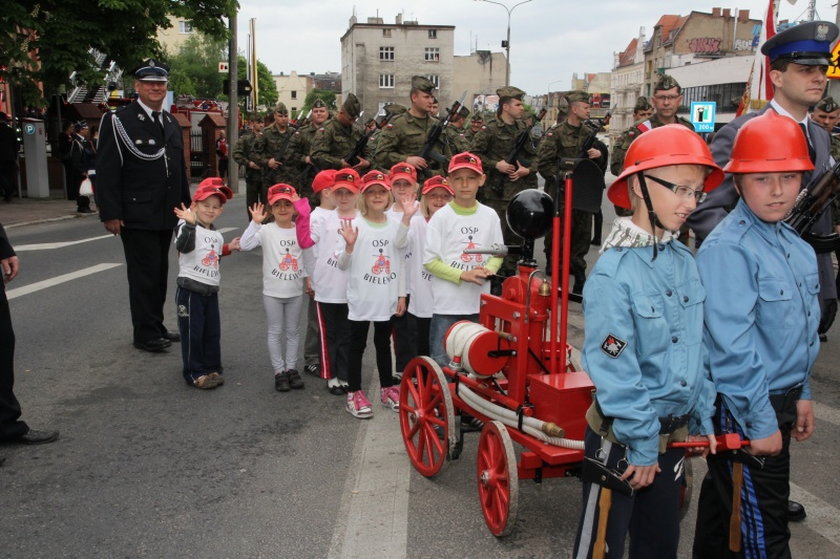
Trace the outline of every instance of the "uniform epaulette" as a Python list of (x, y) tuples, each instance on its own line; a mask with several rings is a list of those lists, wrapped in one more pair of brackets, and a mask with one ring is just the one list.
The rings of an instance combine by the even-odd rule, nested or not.
[(608, 276), (614, 278), (617, 276), (618, 269), (621, 261), (630, 251), (622, 247), (613, 247), (604, 251), (601, 255), (598, 260), (599, 271)]

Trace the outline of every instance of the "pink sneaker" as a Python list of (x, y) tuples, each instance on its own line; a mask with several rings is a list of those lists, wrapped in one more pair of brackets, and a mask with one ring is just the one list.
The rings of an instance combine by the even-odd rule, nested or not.
[(386, 388), (381, 388), (381, 401), (382, 405), (396, 412), (399, 410), (400, 391), (398, 386), (394, 385)]
[(372, 417), (373, 414), (371, 404), (362, 390), (352, 392), (347, 393), (346, 405), (346, 411), (357, 418), (364, 419)]

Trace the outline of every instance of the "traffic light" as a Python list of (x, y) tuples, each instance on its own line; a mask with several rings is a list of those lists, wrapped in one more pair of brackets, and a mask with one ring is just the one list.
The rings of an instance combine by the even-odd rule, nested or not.
[[(250, 95), (253, 89), (251, 84), (249, 80), (244, 79), (242, 80), (238, 80), (237, 85), (237, 91), (238, 95)], [(223, 82), (223, 87), (225, 95), (229, 91), (230, 83), (228, 79), (224, 79)]]

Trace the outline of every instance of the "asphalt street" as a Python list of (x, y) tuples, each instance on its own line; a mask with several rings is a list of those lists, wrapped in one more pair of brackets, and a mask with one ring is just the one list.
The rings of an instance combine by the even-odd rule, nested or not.
[[(463, 455), (432, 481), (411, 469), (399, 434), (398, 415), (376, 404), (374, 419), (360, 422), (343, 411), (343, 399), (329, 394), (321, 381), (304, 374), (305, 390), (276, 393), (268, 357), (261, 291), (261, 252), (235, 253), (222, 261), (222, 348), (227, 384), (214, 391), (201, 391), (186, 386), (181, 377), (178, 344), (165, 354), (147, 354), (132, 348), (124, 261), (119, 240), (108, 235), (95, 217), (15, 227), (7, 232), (21, 259), (22, 272), (8, 287), (17, 338), (16, 389), (27, 422), (35, 429), (60, 429), (62, 438), (54, 444), (34, 447), (0, 446), (5, 462), (0, 469), (0, 557), (15, 558), (308, 558), (312, 557), (515, 558), (568, 557), (580, 508), (580, 483), (574, 478), (521, 483), (516, 531), (500, 540), (486, 530), (476, 492), (476, 434), (467, 434)], [(794, 557), (840, 557), (840, 486), (836, 481), (840, 439), (840, 381), (837, 370), (840, 331), (835, 326), (812, 374), (818, 430), (810, 441), (793, 444), (793, 497), (807, 505), (808, 519), (792, 526)], [(246, 224), (243, 198), (235, 197), (217, 223), (228, 239), (241, 234)], [(177, 266), (173, 248), (169, 302), (166, 309), (169, 328), (175, 329), (174, 284)], [(683, 521), (681, 557), (687, 557), (693, 532), (693, 509)], [(367, 354), (364, 380), (373, 396), (378, 389), (372, 356)], [(572, 308), (570, 341), (579, 346), (582, 336), (580, 311)], [(704, 471), (703, 461), (694, 459), (695, 487)], [(613, 215), (607, 204), (605, 229)]]

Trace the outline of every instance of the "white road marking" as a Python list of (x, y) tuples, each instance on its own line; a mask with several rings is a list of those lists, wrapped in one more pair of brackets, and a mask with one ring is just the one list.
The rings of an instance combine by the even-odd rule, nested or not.
[(16, 245), (14, 248), (16, 252), (34, 251), (43, 250), (51, 250), (103, 239), (115, 236), (111, 234), (106, 234), (104, 235), (72, 241), (57, 242), (49, 243), (39, 243), (23, 245)]
[(827, 422), (840, 427), (840, 410), (830, 406), (813, 401), (814, 414), (817, 421), (817, 428), (819, 428), (819, 422)]
[(840, 547), (840, 510), (818, 497), (810, 493), (801, 487), (793, 483), (790, 483), (790, 498), (804, 505), (807, 512), (807, 517), (805, 524), (807, 528), (819, 534), (836, 545)]
[(102, 263), (93, 266), (27, 285), (6, 291), (6, 295), (9, 300), (45, 289), (73, 280), (104, 271), (124, 265), (120, 263)]
[[(328, 556), (330, 559), (383, 558), (405, 557), (407, 553), (407, 530), (410, 472), (410, 466), (401, 438), (398, 415), (377, 405), (378, 397), (374, 401), (375, 415), (372, 419), (364, 421), (355, 444), (351, 466), (337, 518), (341, 519), (336, 526)], [(379, 392), (375, 386), (371, 392)]]

